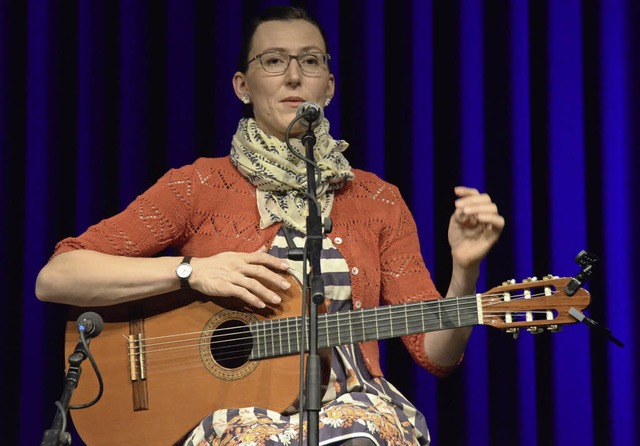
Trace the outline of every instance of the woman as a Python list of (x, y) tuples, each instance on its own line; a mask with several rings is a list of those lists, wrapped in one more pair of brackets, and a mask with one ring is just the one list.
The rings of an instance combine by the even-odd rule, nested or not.
[[(251, 108), (253, 118), (240, 120), (229, 157), (197, 160), (194, 164), (170, 171), (123, 212), (88, 229), (80, 236), (59, 242), (53, 257), (37, 277), (36, 292), (40, 300), (82, 306), (111, 305), (169, 292), (186, 285), (209, 296), (238, 298), (258, 308), (277, 304), (281, 298), (273, 291), (290, 287), (278, 272), (291, 270), (300, 275), (300, 262), (285, 261), (288, 245), (303, 246), (305, 230), (305, 165), (289, 152), (283, 140), (300, 104), (310, 101), (327, 106), (335, 91), (334, 78), (329, 69), (326, 41), (318, 24), (298, 8), (278, 7), (267, 10), (251, 27), (232, 83), (237, 97)], [(323, 239), (322, 268), (330, 312), (439, 298), (421, 257), (415, 224), (397, 189), (369, 173), (352, 169), (342, 154), (348, 144), (330, 138), (328, 121), (324, 120), (315, 130), (317, 140), (315, 158), (323, 173), (317, 191), (323, 214), (333, 219), (333, 231)], [(331, 378), (320, 415), (320, 444), (429, 444), (429, 433), (423, 416), (382, 375), (376, 342), (334, 348)], [(454, 267), (447, 296), (463, 296), (474, 292), (480, 263), (499, 236), (505, 223), (489, 196), (467, 187), (457, 187), (455, 207), (448, 233)], [(298, 414), (278, 414), (256, 407), (243, 410), (219, 410), (204, 420), (190, 435), (186, 445), (247, 444), (289, 444), (297, 435)], [(452, 371), (460, 360), (472, 329), (462, 328), (408, 336), (402, 339), (416, 362), (440, 377)], [(169, 246), (175, 247), (182, 256), (152, 257)], [(292, 136), (300, 136), (304, 129), (296, 125)], [(294, 139), (293, 146), (303, 153), (300, 141)]]

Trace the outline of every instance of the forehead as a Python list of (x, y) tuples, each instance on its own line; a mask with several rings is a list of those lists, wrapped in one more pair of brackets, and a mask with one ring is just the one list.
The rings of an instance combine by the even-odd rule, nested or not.
[(304, 20), (288, 20), (286, 21), (270, 21), (262, 23), (257, 27), (253, 37), (250, 53), (257, 54), (269, 49), (283, 49), (289, 52), (295, 52), (300, 49), (316, 48), (325, 52), (325, 45), (319, 29), (312, 24)]

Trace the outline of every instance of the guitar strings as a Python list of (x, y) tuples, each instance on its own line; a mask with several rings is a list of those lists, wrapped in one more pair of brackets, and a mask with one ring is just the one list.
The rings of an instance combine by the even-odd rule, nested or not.
[[(236, 333), (239, 327), (230, 327), (228, 328), (219, 328), (208, 330), (190, 332), (137, 339), (136, 342), (144, 342), (152, 346), (181, 342), (188, 340), (193, 340), (200, 339), (201, 335), (216, 332), (226, 332)], [(294, 326), (299, 323), (299, 317), (290, 317), (290, 318), (266, 320), (256, 322), (252, 322), (249, 326), (260, 324), (265, 325), (275, 323), (282, 324), (282, 322), (287, 322), (289, 326)], [(374, 320), (381, 316), (376, 314), (368, 315), (376, 310), (383, 311), (382, 309), (388, 308), (391, 306), (382, 306), (384, 307), (369, 308), (362, 311), (365, 312), (365, 322), (367, 317)], [(154, 340), (178, 337), (190, 335), (195, 335), (195, 338), (184, 339), (162, 342), (151, 344), (148, 342)], [(413, 308), (409, 307), (414, 314), (423, 314), (422, 308)], [(442, 300), (434, 300), (412, 304), (415, 305), (422, 303), (430, 303), (434, 304)], [(475, 295), (471, 306), (474, 310), (477, 308)], [(398, 311), (411, 303), (404, 305), (398, 305), (394, 311)], [(253, 339), (250, 333), (248, 337), (242, 338), (235, 338), (235, 340), (249, 339)], [(441, 307), (451, 307), (456, 305), (441, 305)], [(331, 313), (335, 316), (336, 314), (345, 315), (348, 313)], [(326, 328), (334, 328), (330, 324)], [(218, 336), (224, 336), (223, 333)], [(125, 335), (123, 338), (128, 339)]]
[[(215, 331), (222, 332), (226, 331), (233, 335), (239, 331), (237, 327), (232, 327), (209, 330), (199, 331), (145, 338), (137, 340), (137, 342), (146, 342), (148, 346), (153, 346), (162, 345), (200, 339), (203, 333), (211, 333)], [(412, 317), (423, 314), (423, 308), (415, 308), (415, 305), (421, 303), (434, 304), (443, 300), (436, 300), (417, 303), (394, 306), (394, 312), (401, 314), (408, 308), (407, 316)], [(259, 324), (263, 325), (272, 324), (282, 325), (284, 321), (289, 327), (298, 323), (299, 317), (290, 318), (267, 320), (252, 323), (248, 326)], [(384, 323), (384, 317), (391, 315), (367, 314), (362, 318), (358, 314), (353, 317), (358, 317), (361, 322), (368, 322), (367, 318), (375, 320), (381, 318)], [(471, 313), (465, 313), (470, 307), (475, 311), (477, 308), (475, 296), (468, 296), (473, 299), (472, 306), (466, 306), (457, 305), (458, 309), (462, 314), (467, 315)], [(151, 344), (149, 341), (160, 339), (172, 338), (189, 335), (196, 335), (195, 338), (182, 339)], [(381, 309), (390, 308), (390, 306), (384, 306), (363, 310), (369, 313), (379, 313)], [(341, 321), (336, 320), (336, 324), (325, 323), (325, 328), (330, 328), (339, 327)], [(254, 339), (250, 332), (248, 337), (240, 338), (234, 338), (229, 341), (249, 339)], [(490, 300), (491, 297), (499, 297), (499, 295), (483, 295), (482, 300)], [(485, 304), (485, 307), (500, 304), (502, 301)], [(441, 302), (440, 307), (450, 308), (456, 305), (444, 305)], [(545, 313), (547, 310), (531, 311), (527, 312), (536, 313)], [(510, 312), (504, 311), (504, 313), (525, 313), (525, 311), (515, 312)], [(349, 313), (334, 313), (333, 316), (337, 314), (345, 316)], [(216, 337), (222, 337), (227, 336), (225, 333), (221, 333)], [(522, 299), (522, 297), (516, 296), (512, 300)], [(541, 294), (531, 296), (533, 297), (542, 296), (542, 292)], [(227, 342), (225, 341), (213, 341), (216, 342)], [(266, 327), (264, 331), (270, 330)], [(488, 311), (483, 311), (486, 315)], [(502, 311), (497, 313), (501, 315)]]
[[(417, 310), (421, 315), (423, 308), (414, 308), (419, 305), (428, 305), (439, 306), (440, 308), (448, 309), (455, 307), (464, 308), (457, 303), (462, 300), (471, 300), (465, 308), (477, 309), (477, 296), (464, 296), (451, 301), (451, 303), (448, 298), (408, 303), (406, 304), (390, 305), (368, 308), (360, 311), (364, 312), (368, 314), (373, 312), (388, 311), (393, 307), (392, 311), (401, 312), (401, 309), (406, 307), (412, 310)], [(198, 335), (209, 332), (218, 331), (232, 331), (237, 329), (237, 327), (231, 327), (227, 328), (218, 328), (210, 330), (206, 330), (189, 332), (144, 338), (139, 340), (144, 342), (180, 336), (191, 335)], [(268, 319), (257, 322), (263, 324), (279, 322), (289, 319), (298, 321), (300, 317), (289, 317), (291, 318)], [(482, 300), (489, 300), (496, 297), (501, 297), (503, 294), (485, 294), (480, 296)], [(511, 301), (514, 301), (525, 298), (524, 295), (513, 295)], [(544, 296), (544, 293), (531, 294), (531, 298)], [(348, 311), (343, 313), (331, 313), (331, 315), (347, 315)], [(490, 306), (503, 303), (503, 301), (486, 304)], [(360, 313), (356, 310), (351, 310), (351, 314)], [(370, 317), (374, 319), (380, 317), (377, 314)], [(327, 315), (327, 312), (322, 315)], [(250, 325), (257, 323), (253, 322)]]
[[(282, 342), (275, 342), (273, 338), (277, 335), (276, 331), (289, 333), (291, 327), (296, 328), (295, 333), (299, 334), (296, 325), (299, 321), (299, 317), (277, 319), (260, 321), (252, 323), (247, 326), (225, 328), (168, 335), (139, 339), (134, 341), (136, 351), (128, 356), (135, 356), (172, 351), (202, 346), (203, 334), (215, 333), (207, 343), (217, 348), (216, 355), (223, 360), (246, 358), (254, 348), (254, 340), (271, 335), (271, 351), (275, 353), (277, 343), (282, 352)], [(430, 331), (442, 327), (441, 323), (424, 323), (424, 305), (439, 306), (440, 312), (454, 308), (460, 317), (472, 315), (477, 312), (477, 296), (465, 296), (448, 302), (444, 299), (399, 305), (377, 307), (366, 309), (361, 312), (337, 313), (330, 314), (336, 321), (326, 321), (322, 326), (329, 339), (329, 331), (344, 326), (344, 320), (338, 320), (340, 315), (345, 319), (352, 316), (356, 321), (349, 321), (356, 325), (360, 324), (364, 327), (366, 323), (377, 320), (379, 325), (377, 333), (381, 338), (393, 336), (393, 325), (387, 318), (405, 313), (405, 325), (415, 328), (422, 327)], [(492, 303), (491, 299), (503, 297), (503, 293), (481, 295), (484, 316), (507, 313), (516, 318), (523, 314), (546, 314), (548, 310), (512, 311), (514, 312), (502, 311), (491, 313), (486, 308), (505, 302), (501, 300)], [(298, 338), (293, 351), (280, 354), (293, 354), (299, 351)], [(512, 301), (526, 299), (523, 294), (510, 297)], [(248, 336), (229, 338), (239, 332), (246, 332)], [(183, 338), (159, 342), (150, 341), (179, 337)], [(544, 293), (531, 294), (531, 298), (546, 296)], [(269, 342), (264, 342), (261, 346), (268, 351)], [(225, 352), (221, 350), (233, 347), (241, 347)], [(198, 341), (194, 344), (176, 345), (193, 341)], [(219, 356), (224, 354), (232, 354), (238, 356)], [(223, 345), (228, 342), (233, 343), (227, 347)], [(255, 333), (249, 327), (256, 328)], [(323, 314), (325, 319), (328, 314)]]
[[(441, 299), (396, 305), (392, 305), (368, 308), (362, 311), (365, 315), (365, 322), (367, 317), (374, 320), (386, 316), (378, 314), (370, 314), (385, 311), (393, 311), (397, 313), (402, 313), (406, 307), (415, 314), (422, 314), (424, 309), (415, 307), (425, 305), (439, 306), (442, 309), (449, 309), (456, 307), (464, 311), (470, 308), (474, 310), (477, 309), (477, 296), (467, 296), (456, 299), (456, 302), (446, 302), (447, 299)], [(219, 328), (208, 330), (198, 331), (144, 338), (138, 341), (146, 342), (155, 340), (181, 336), (194, 335), (199, 336), (204, 333), (229, 331), (235, 333), (239, 327), (230, 327), (228, 328)], [(289, 317), (291, 318), (270, 319), (258, 321), (257, 324), (266, 324), (281, 323), (289, 320), (293, 323), (299, 323), (299, 317)], [(495, 297), (501, 297), (501, 294), (489, 294), (480, 296), (482, 300), (490, 300)], [(355, 314), (359, 317), (360, 313), (355, 311), (340, 313), (331, 313), (331, 316), (339, 315), (347, 317), (348, 314)], [(483, 307), (483, 313), (487, 314), (486, 307), (504, 303), (504, 301), (486, 303)], [(468, 299), (472, 300), (466, 306), (457, 304), (457, 300)], [(527, 299), (522, 295), (512, 296), (511, 301), (516, 301), (522, 299)], [(531, 294), (532, 298), (545, 296), (543, 293)], [(181, 342), (182, 340), (176, 341), (169, 341), (166, 343), (177, 342)], [(251, 322), (249, 326), (256, 324), (256, 322)], [(540, 310), (541, 313), (547, 310)], [(326, 313), (320, 316), (326, 316)], [(342, 324), (336, 324), (337, 327)], [(160, 345), (160, 343), (153, 345)]]

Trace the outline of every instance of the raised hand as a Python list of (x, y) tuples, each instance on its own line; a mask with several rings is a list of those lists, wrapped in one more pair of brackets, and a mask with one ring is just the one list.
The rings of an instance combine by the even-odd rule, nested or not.
[(454, 265), (463, 268), (475, 267), (479, 264), (499, 238), (505, 224), (504, 218), (499, 214), (497, 206), (488, 194), (480, 193), (477, 189), (460, 186), (453, 188), (458, 198), (455, 202), (455, 211), (451, 217), (448, 232), (448, 237)]

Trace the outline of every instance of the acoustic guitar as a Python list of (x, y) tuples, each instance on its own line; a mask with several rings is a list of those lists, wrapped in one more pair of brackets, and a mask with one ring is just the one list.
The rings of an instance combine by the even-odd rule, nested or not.
[[(257, 406), (281, 412), (297, 404), (299, 376), (299, 355), (303, 330), (300, 326), (302, 286), (293, 276), (286, 275), (292, 285), (288, 291), (280, 294), (282, 303), (259, 310), (232, 298), (210, 298), (190, 290), (183, 290), (131, 303), (93, 309), (103, 317), (105, 324), (102, 334), (91, 341), (90, 348), (103, 377), (104, 391), (102, 398), (92, 407), (71, 412), (75, 428), (88, 445), (148, 446), (176, 444), (205, 417), (217, 409)], [(554, 331), (562, 325), (577, 322), (568, 312), (571, 307), (581, 311), (590, 304), (590, 294), (582, 288), (571, 297), (563, 291), (570, 279), (547, 276), (543, 280), (529, 279), (521, 283), (509, 282), (478, 295), (376, 307), (318, 316), (318, 345), (322, 349), (343, 345), (466, 326), (485, 325), (512, 332), (523, 328), (534, 332), (546, 329)], [(92, 400), (98, 394), (98, 380), (87, 360), (70, 404), (82, 404)], [(72, 308), (66, 330), (66, 356), (74, 352), (78, 339), (76, 317), (88, 308)]]

